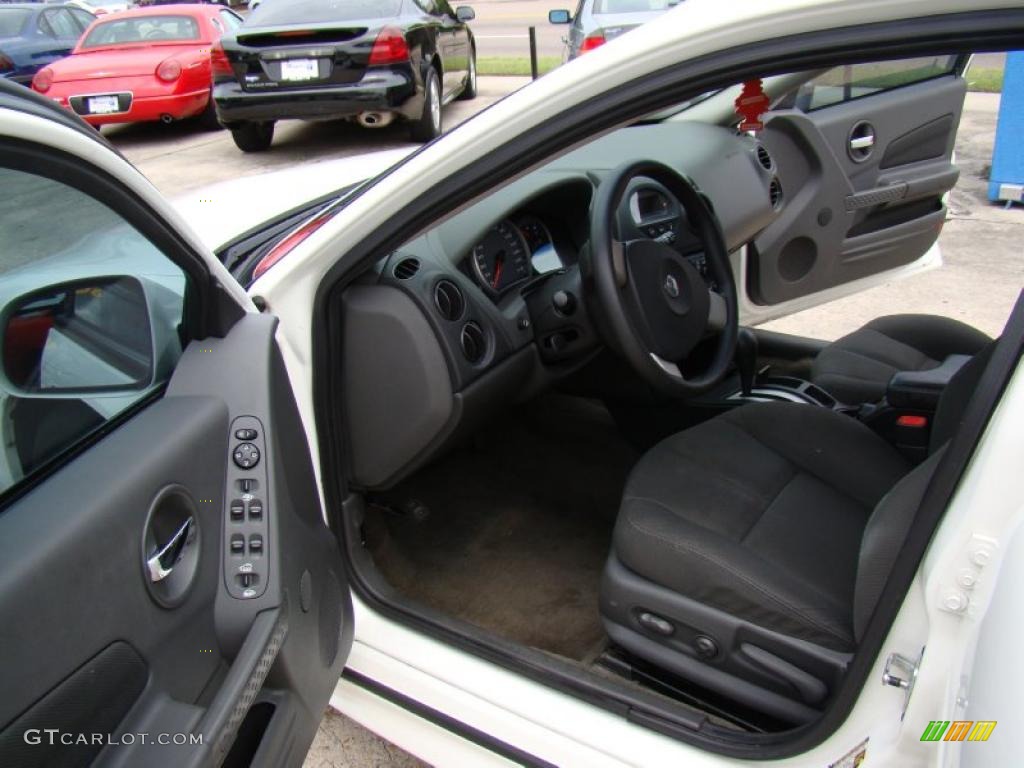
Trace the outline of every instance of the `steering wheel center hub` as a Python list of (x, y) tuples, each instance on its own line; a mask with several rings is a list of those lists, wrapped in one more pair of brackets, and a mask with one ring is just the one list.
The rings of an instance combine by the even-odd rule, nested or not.
[(637, 240), (625, 244), (625, 260), (632, 290), (627, 309), (635, 326), (641, 333), (649, 349), (665, 359), (676, 360), (684, 358), (703, 337), (707, 328), (709, 301), (707, 286), (696, 269), (670, 246), (649, 240)]

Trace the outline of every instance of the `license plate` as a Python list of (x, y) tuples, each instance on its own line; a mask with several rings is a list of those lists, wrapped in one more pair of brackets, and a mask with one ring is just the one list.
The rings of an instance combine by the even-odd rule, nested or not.
[(319, 62), (315, 59), (294, 59), (281, 61), (281, 77), (284, 80), (295, 81), (300, 81), (316, 79), (319, 77)]
[(91, 97), (87, 99), (88, 110), (90, 114), (106, 114), (120, 112), (119, 100), (118, 96), (114, 95), (108, 96), (99, 96)]

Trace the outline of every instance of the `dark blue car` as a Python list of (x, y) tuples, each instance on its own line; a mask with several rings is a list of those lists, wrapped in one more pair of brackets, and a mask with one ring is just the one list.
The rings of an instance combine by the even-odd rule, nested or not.
[(33, 3), (5, 3), (0, 0), (0, 77), (29, 86), (35, 73), (44, 66), (68, 55), (84, 31), (96, 18), (90, 13), (75, 6)]

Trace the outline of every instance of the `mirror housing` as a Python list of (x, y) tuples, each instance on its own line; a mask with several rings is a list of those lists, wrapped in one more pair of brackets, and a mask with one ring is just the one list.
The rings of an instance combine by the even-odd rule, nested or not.
[(465, 23), (475, 19), (475, 12), (471, 6), (458, 6), (456, 9), (456, 17), (458, 21)]
[(155, 337), (149, 298), (143, 282), (132, 276), (107, 276), (81, 279), (54, 284), (13, 298), (0, 311), (0, 340), (4, 383), (11, 394), (22, 397), (88, 398), (108, 394), (126, 394), (144, 392), (157, 381), (158, 351), (162, 346)]
[(548, 19), (549, 23), (558, 25), (571, 24), (572, 18), (570, 11), (563, 9), (557, 9), (555, 10), (550, 10), (548, 14)]

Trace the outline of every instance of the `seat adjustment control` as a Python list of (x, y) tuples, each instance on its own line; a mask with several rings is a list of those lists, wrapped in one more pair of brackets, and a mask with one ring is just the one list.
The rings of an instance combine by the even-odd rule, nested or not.
[(675, 628), (668, 620), (646, 611), (640, 613), (637, 617), (639, 624), (647, 630), (663, 636), (670, 636), (675, 632)]

